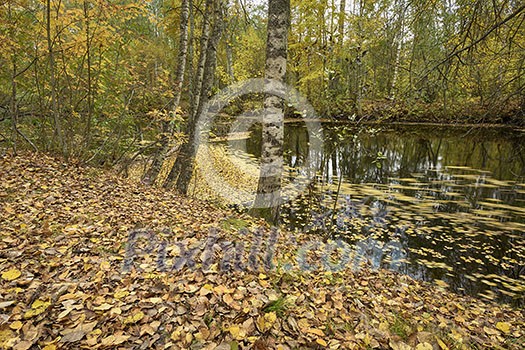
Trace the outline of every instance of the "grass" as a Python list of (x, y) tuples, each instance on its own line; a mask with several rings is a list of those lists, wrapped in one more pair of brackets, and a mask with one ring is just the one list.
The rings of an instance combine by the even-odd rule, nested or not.
[(285, 297), (284, 296), (280, 296), (279, 298), (275, 300), (270, 302), (265, 306), (263, 307), (262, 311), (266, 313), (273, 312), (275, 312), (278, 317), (283, 317), (284, 314), (287, 308), (286, 303)]
[(228, 231), (237, 231), (243, 228), (245, 228), (249, 226), (249, 222), (245, 220), (236, 218), (229, 218), (227, 219), (221, 223), (221, 228), (222, 228)]
[(404, 340), (408, 339), (408, 338), (412, 332), (412, 329), (408, 323), (402, 318), (398, 315), (396, 315), (394, 321), (390, 326), (390, 332), (397, 335)]

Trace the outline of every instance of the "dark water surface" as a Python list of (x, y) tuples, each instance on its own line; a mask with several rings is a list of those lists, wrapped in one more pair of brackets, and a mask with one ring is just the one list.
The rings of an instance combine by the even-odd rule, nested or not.
[[(291, 229), (306, 230), (315, 235), (339, 237), (355, 245), (359, 259), (353, 261), (355, 265), (365, 261), (375, 267), (390, 268), (423, 280), (431, 280), (449, 287), (456, 292), (521, 305), (525, 305), (525, 132), (499, 128), (437, 127), (422, 126), (370, 127), (357, 128), (340, 124), (323, 124), (324, 144), (321, 150), (309, 150), (308, 135), (304, 124), (285, 124), (285, 162), (289, 169), (300, 166), (307, 155), (320, 169), (315, 181), (301, 197), (296, 199), (283, 209), (283, 220)], [(255, 131), (242, 147), (255, 157), (260, 157), (260, 133)], [(236, 142), (230, 142), (231, 147), (236, 148)]]

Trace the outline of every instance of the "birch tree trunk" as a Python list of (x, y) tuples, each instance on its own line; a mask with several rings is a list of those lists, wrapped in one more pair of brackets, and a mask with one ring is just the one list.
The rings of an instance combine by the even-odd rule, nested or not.
[(399, 74), (399, 69), (401, 62), (401, 58), (403, 46), (405, 26), (405, 16), (406, 8), (403, 0), (395, 2), (395, 10), (398, 24), (395, 27), (395, 33), (393, 41), (394, 59), (394, 64), (392, 80), (391, 85), (389, 88), (389, 97), (393, 102), (397, 97), (398, 84)]
[[(197, 69), (197, 80), (195, 84), (195, 89), (192, 111), (186, 127), (186, 133), (189, 139), (182, 145), (176, 160), (163, 186), (166, 188), (171, 188), (175, 182), (177, 190), (186, 195), (193, 172), (196, 154), (195, 141), (195, 128), (198, 117), (202, 112), (203, 107), (207, 101), (209, 93), (213, 84), (217, 57), (217, 48), (222, 35), (224, 24), (224, 8), (225, 4), (221, 2), (214, 5), (213, 1), (207, 0), (206, 5), (207, 13), (214, 8), (214, 16), (205, 16), (205, 19), (214, 18), (212, 35), (201, 42), (201, 54), (199, 58), (199, 65)], [(209, 28), (204, 27), (207, 31), (209, 34)]]
[[(188, 49), (188, 32), (189, 12), (191, 4), (191, 0), (182, 0), (180, 19), (180, 34), (179, 49), (176, 74), (175, 79), (175, 91), (173, 103), (173, 113), (176, 113), (179, 106), (182, 93), (182, 89)], [(163, 134), (161, 140), (161, 145), (159, 149), (156, 153), (153, 162), (151, 166), (143, 178), (143, 183), (150, 185), (155, 182), (159, 174), (168, 152), (170, 138), (173, 133), (173, 123), (163, 121)]]
[(346, 12), (345, 14), (346, 8), (346, 0), (340, 0), (340, 5), (338, 17), (338, 36), (339, 34), (338, 42), (339, 48), (342, 49), (344, 41), (345, 29), (344, 31), (345, 26), (345, 22)]
[[(264, 100), (265, 114), (263, 118), (261, 168), (256, 199), (251, 214), (264, 218), (270, 222), (278, 223), (280, 211), (279, 205), (281, 194), (281, 183), (283, 160), (284, 119), (283, 106), (283, 101), (277, 96), (268, 95)], [(265, 78), (281, 81), (285, 79), (287, 58), (287, 36), (290, 23), (290, 0), (269, 0), (268, 11), (268, 26), (266, 55)]]

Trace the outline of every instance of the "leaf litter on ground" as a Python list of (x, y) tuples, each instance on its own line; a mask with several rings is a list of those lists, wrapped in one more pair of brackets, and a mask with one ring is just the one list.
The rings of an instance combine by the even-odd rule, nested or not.
[[(443, 287), (421, 282), (389, 271), (365, 269), (354, 271), (349, 268), (338, 272), (286, 270), (282, 266), (295, 260), (295, 251), (285, 234), (280, 234), (273, 263), (278, 267), (270, 271), (247, 269), (235, 272), (221, 272), (216, 263), (207, 271), (201, 271), (202, 257), (196, 256), (196, 267), (160, 273), (155, 267), (155, 256), (144, 256), (130, 273), (124, 274), (121, 269), (125, 254), (127, 236), (132, 229), (145, 227), (160, 231), (167, 226), (171, 229), (170, 238), (195, 244), (206, 239), (210, 227), (218, 227), (222, 241), (245, 241), (234, 225), (224, 225), (225, 221), (248, 223), (253, 230), (262, 223), (201, 201), (127, 181), (110, 173), (91, 168), (69, 165), (48, 156), (27, 154), (15, 157), (8, 155), (0, 158), (0, 274), (0, 348), (11, 349), (231, 349), (443, 349), (498, 348), (518, 349), (525, 347), (524, 310), (453, 294)], [(294, 240), (299, 245), (310, 237), (296, 232)], [(173, 257), (177, 254), (176, 246), (170, 246), (168, 254)]]

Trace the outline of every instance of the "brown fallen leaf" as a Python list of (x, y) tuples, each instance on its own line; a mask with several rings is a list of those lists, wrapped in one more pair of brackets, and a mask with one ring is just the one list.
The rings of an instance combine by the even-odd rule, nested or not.
[(80, 324), (76, 327), (73, 329), (67, 329), (60, 333), (64, 336), (60, 339), (61, 342), (68, 343), (80, 341), (85, 335), (89, 333), (93, 330), (97, 323), (97, 321), (96, 321), (88, 323)]
[(13, 348), (13, 350), (27, 350), (34, 344), (32, 343), (34, 342), (25, 340), (16, 344)]
[(102, 339), (101, 343), (103, 346), (107, 346), (118, 345), (123, 343), (129, 339), (131, 337), (128, 335), (124, 335), (123, 332), (117, 332), (116, 334), (112, 335), (109, 336)]

